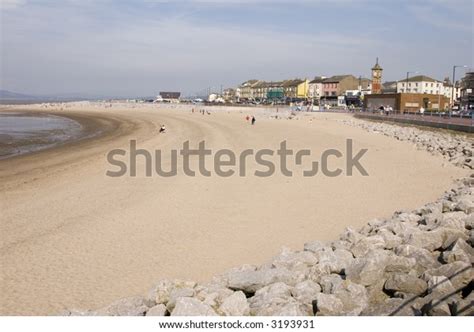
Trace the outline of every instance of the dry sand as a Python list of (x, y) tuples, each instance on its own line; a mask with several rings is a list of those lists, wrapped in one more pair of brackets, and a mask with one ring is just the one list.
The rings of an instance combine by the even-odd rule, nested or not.
[[(440, 158), (415, 149), (411, 144), (344, 125), (337, 121), (350, 115), (334, 114), (316, 114), (302, 117), (298, 120), (276, 120), (257, 115), (257, 125), (251, 126), (243, 120), (247, 113), (219, 111), (207, 116), (178, 109), (158, 109), (152, 106), (118, 105), (111, 108), (84, 105), (69, 106), (68, 113), (95, 123), (100, 122), (109, 129), (101, 137), (26, 156), (0, 161), (0, 222), (1, 244), (0, 258), (1, 314), (39, 315), (56, 313), (65, 308), (97, 308), (121, 297), (145, 293), (160, 278), (193, 279), (203, 281), (232, 267), (247, 263), (262, 263), (278, 252), (281, 247), (300, 248), (306, 241), (335, 239), (345, 226), (359, 227), (372, 218), (388, 216), (395, 210), (415, 208), (438, 197), (454, 180), (466, 174)], [(140, 148), (163, 150), (169, 159), (169, 148), (179, 148), (186, 139), (193, 145), (204, 139), (208, 148), (229, 148), (237, 153), (248, 148), (277, 148), (282, 140), (288, 140), (288, 146), (295, 149), (310, 148), (315, 158), (328, 148), (345, 149), (345, 138), (353, 138), (356, 149), (365, 148), (370, 149), (362, 160), (370, 176), (361, 176), (328, 178), (320, 174), (311, 178), (303, 178), (299, 172), (292, 177), (277, 175), (269, 178), (243, 177), (187, 177), (182, 175), (170, 178), (144, 177), (142, 173), (137, 177), (110, 178), (105, 175), (107, 169), (106, 152), (116, 148), (128, 149), (129, 139), (136, 139)], [(165, 123), (169, 133), (157, 135), (160, 123)], [(247, 171), (253, 171), (257, 166), (250, 164)]]

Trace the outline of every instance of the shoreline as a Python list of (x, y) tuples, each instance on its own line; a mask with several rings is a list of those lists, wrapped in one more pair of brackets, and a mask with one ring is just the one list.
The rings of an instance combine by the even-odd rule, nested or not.
[[(3, 156), (0, 160), (8, 160), (24, 156), (28, 156), (67, 146), (73, 144), (77, 144), (81, 142), (100, 138), (116, 130), (118, 126), (118, 123), (112, 123), (109, 119), (103, 118), (99, 119), (94, 117), (95, 114), (73, 114), (62, 111), (44, 111), (27, 108), (23, 108), (22, 104), (22, 108), (0, 109), (0, 114), (3, 112), (7, 113), (12, 112), (17, 112), (19, 116), (27, 116), (32, 115), (40, 117), (45, 116), (54, 116), (71, 120), (80, 125), (81, 127), (79, 134), (67, 139), (57, 141), (46, 146), (36, 149), (21, 153), (8, 155)], [(31, 144), (35, 144), (36, 141), (42, 142), (37, 135), (32, 139)], [(17, 145), (12, 145), (12, 149), (17, 148)]]

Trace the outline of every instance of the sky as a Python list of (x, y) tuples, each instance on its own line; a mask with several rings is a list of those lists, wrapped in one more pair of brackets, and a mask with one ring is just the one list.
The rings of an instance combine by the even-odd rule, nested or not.
[[(466, 65), (473, 69), (473, 32), (474, 0), (228, 0), (95, 0), (0, 0), (0, 50), (1, 54), (0, 89), (36, 95), (69, 94), (116, 96), (155, 96), (160, 91), (180, 91), (186, 95), (200, 95), (210, 87), (217, 91), (222, 87), (234, 87), (249, 79), (276, 80), (345, 74), (368, 77), (377, 57), (384, 70), (383, 81), (403, 79), (408, 71), (414, 71), (440, 80), (452, 74), (452, 65)], [(457, 77), (464, 76), (465, 69), (457, 68)]]

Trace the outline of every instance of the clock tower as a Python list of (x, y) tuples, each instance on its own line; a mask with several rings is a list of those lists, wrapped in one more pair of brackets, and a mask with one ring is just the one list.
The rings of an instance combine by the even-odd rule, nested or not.
[(383, 69), (382, 68), (379, 64), (378, 62), (378, 58), (377, 57), (375, 66), (372, 69), (372, 94), (380, 94), (382, 91), (382, 73)]

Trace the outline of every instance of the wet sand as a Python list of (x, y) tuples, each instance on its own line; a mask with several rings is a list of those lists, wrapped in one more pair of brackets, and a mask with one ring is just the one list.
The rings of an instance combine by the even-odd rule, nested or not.
[[(203, 281), (234, 266), (246, 263), (263, 263), (282, 247), (301, 248), (304, 242), (312, 240), (333, 240), (347, 226), (359, 227), (372, 218), (388, 216), (395, 210), (415, 208), (438, 197), (456, 179), (468, 173), (426, 152), (417, 150), (410, 144), (341, 124), (338, 120), (348, 116), (340, 114), (316, 114), (296, 120), (276, 120), (257, 115), (257, 123), (253, 127), (244, 121), (245, 113), (234, 111), (202, 115), (188, 111), (147, 106), (116, 105), (110, 108), (92, 105), (70, 107), (63, 113), (89, 123), (91, 130), (96, 126), (103, 128), (103, 135), (41, 152), (0, 161), (0, 218), (1, 314), (26, 315), (54, 314), (65, 308), (96, 308), (122, 297), (144, 293), (160, 278), (187, 278)], [(154, 150), (180, 149), (186, 139), (195, 145), (203, 139), (211, 149), (226, 148), (238, 152), (248, 148), (278, 148), (281, 140), (287, 140), (289, 147), (296, 149), (311, 149), (316, 158), (327, 148), (335, 148), (345, 151), (346, 138), (353, 138), (355, 149), (365, 148), (369, 150), (363, 160), (369, 174), (366, 178), (356, 172), (352, 177), (326, 177), (321, 174), (307, 179), (296, 172), (292, 178), (277, 174), (269, 178), (200, 176), (193, 178), (181, 175), (169, 178), (143, 176), (112, 178), (104, 175), (111, 166), (106, 161), (106, 152), (116, 148), (129, 149), (129, 140), (136, 139), (140, 148)], [(156, 134), (163, 122), (169, 131), (164, 135)], [(248, 172), (252, 172), (259, 166), (249, 165)]]

